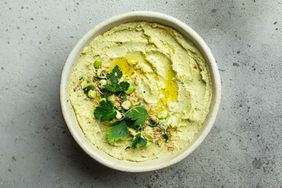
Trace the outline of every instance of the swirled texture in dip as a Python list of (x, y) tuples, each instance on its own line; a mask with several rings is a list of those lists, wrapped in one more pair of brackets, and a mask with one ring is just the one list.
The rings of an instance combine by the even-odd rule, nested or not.
[[(119, 25), (96, 37), (83, 49), (77, 62), (74, 66), (69, 79), (68, 91), (70, 102), (73, 108), (75, 115), (80, 126), (85, 135), (94, 146), (98, 149), (117, 159), (135, 161), (142, 161), (159, 158), (182, 150), (188, 147), (199, 131), (209, 111), (212, 95), (212, 89), (210, 73), (204, 58), (194, 44), (185, 38), (177, 31), (169, 27), (155, 23), (143, 22), (132, 22)], [(86, 96), (82, 90), (83, 86), (93, 82), (93, 75), (98, 74), (92, 63), (98, 59), (103, 62), (102, 69), (109, 73), (117, 64), (125, 76), (123, 79), (128, 81), (135, 86), (135, 91), (128, 97), (137, 103), (142, 103), (152, 117), (156, 117), (162, 128), (166, 130), (169, 135), (167, 142), (159, 135), (160, 131), (153, 127), (145, 126), (142, 134), (148, 139), (148, 143), (145, 147), (137, 149), (131, 147), (132, 137), (114, 144), (109, 144), (106, 138), (106, 130), (108, 125), (95, 119), (93, 113), (94, 109), (98, 106), (101, 97), (98, 92), (97, 98), (92, 99)], [(130, 131), (133, 137), (134, 131)]]

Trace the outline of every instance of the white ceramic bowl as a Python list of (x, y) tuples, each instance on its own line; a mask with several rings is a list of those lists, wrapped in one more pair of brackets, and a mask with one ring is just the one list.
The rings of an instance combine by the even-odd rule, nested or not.
[[(70, 132), (76, 141), (87, 154), (97, 161), (111, 168), (122, 171), (131, 172), (142, 172), (155, 170), (167, 167), (180, 161), (186, 157), (200, 145), (211, 129), (214, 123), (220, 102), (221, 94), (221, 85), (219, 72), (214, 58), (208, 46), (196, 32), (184, 23), (170, 16), (161, 13), (146, 11), (139, 11), (135, 12), (131, 12), (115, 16), (97, 25), (84, 35), (75, 46), (69, 55), (64, 66), (61, 77), (60, 96), (61, 104), (63, 115)], [(133, 21), (143, 21), (154, 22), (169, 26), (175, 29), (194, 42), (194, 43), (200, 50), (205, 58), (207, 63), (209, 66), (211, 74), (213, 87), (213, 96), (211, 104), (210, 111), (202, 128), (201, 131), (191, 144), (185, 149), (171, 156), (164, 158), (142, 162), (134, 162), (119, 160), (112, 157), (99, 150), (92, 144), (88, 140), (84, 135), (74, 115), (74, 113), (68, 100), (67, 87), (69, 77), (72, 70), (72, 67), (76, 62), (82, 49), (94, 38), (98, 35), (105, 32), (111, 28), (120, 24)]]

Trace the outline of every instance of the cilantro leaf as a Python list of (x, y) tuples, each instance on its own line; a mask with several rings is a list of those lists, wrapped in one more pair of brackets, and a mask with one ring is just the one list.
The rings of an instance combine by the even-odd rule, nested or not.
[(146, 146), (147, 142), (147, 139), (143, 137), (142, 137), (140, 133), (139, 133), (134, 137), (132, 145), (133, 148), (138, 148)]
[(128, 89), (129, 85), (129, 83), (127, 82), (122, 82), (118, 84), (114, 84), (106, 85), (105, 88), (107, 90), (114, 93), (126, 91)]
[(115, 117), (117, 113), (113, 105), (110, 101), (104, 100), (100, 102), (99, 106), (95, 108), (94, 114), (95, 118), (101, 121), (109, 121), (115, 118)]
[(120, 82), (118, 87), (118, 91), (125, 91), (129, 88), (130, 84), (127, 82), (123, 82), (125, 81), (121, 82)]
[(117, 84), (119, 80), (122, 76), (122, 72), (117, 65), (116, 65), (110, 74), (107, 75), (107, 76), (110, 80), (112, 83), (113, 84)]
[(106, 85), (105, 88), (107, 90), (114, 93), (123, 92), (127, 90), (129, 88), (130, 84), (128, 82), (124, 82), (124, 81), (119, 83), (120, 78), (122, 77), (122, 73), (118, 66), (115, 66), (111, 73), (107, 75), (107, 77), (111, 82), (111, 84)]
[(126, 118), (130, 119), (126, 121), (128, 121), (128, 126), (134, 128), (134, 129), (138, 129), (142, 128), (145, 121), (149, 116), (145, 108), (140, 104), (128, 111), (127, 115), (126, 113)]
[(94, 90), (94, 85), (91, 84), (83, 88), (84, 93), (86, 94), (89, 92), (87, 91)]
[(107, 139), (109, 143), (113, 143), (117, 141), (123, 140), (128, 137), (129, 133), (128, 129), (127, 128), (126, 123), (125, 121), (121, 121), (116, 123), (115, 124), (115, 125), (108, 128), (106, 136), (107, 136)]

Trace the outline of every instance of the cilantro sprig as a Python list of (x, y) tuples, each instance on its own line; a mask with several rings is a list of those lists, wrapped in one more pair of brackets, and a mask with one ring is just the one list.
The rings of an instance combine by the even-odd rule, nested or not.
[(120, 80), (123, 74), (122, 73), (122, 72), (117, 65), (116, 65), (110, 74), (107, 75), (107, 77), (110, 81), (111, 83), (105, 86), (105, 89), (111, 92), (116, 93), (124, 92), (128, 89), (130, 85), (129, 83), (124, 81), (120, 82)]
[[(94, 111), (94, 115), (96, 119), (102, 122), (109, 121), (116, 121), (107, 128), (106, 135), (107, 140), (110, 144), (114, 144), (116, 142), (124, 140), (129, 138), (129, 132), (128, 128), (134, 129), (139, 133), (133, 137), (132, 142), (132, 148), (138, 148), (146, 146), (148, 140), (143, 136), (141, 136), (141, 131), (143, 130), (145, 121), (149, 116), (144, 106), (140, 104), (135, 106), (130, 109), (123, 111), (118, 111), (118, 107), (117, 109), (112, 102), (106, 99), (101, 101)], [(125, 91), (127, 91), (130, 85), (127, 81), (121, 81), (123, 74), (119, 67), (115, 66), (111, 72), (107, 74), (106, 79), (108, 80), (107, 83), (103, 89), (101, 95), (107, 98), (109, 96), (114, 94), (119, 97), (123, 100), (125, 100), (127, 95)], [(89, 90), (95, 89), (91, 85), (89, 88), (85, 88), (85, 93)], [(118, 114), (122, 114), (122, 116), (118, 116)]]
[[(146, 110), (143, 106), (139, 104), (131, 109), (125, 113), (125, 117), (122, 119), (114, 123), (109, 127), (108, 127), (106, 136), (109, 143), (112, 144), (115, 142), (120, 141), (126, 139), (129, 135), (128, 129), (129, 127), (139, 131), (143, 128), (145, 120), (149, 117), (149, 116)], [(104, 121), (110, 121), (114, 119), (116, 117), (117, 111), (111, 102), (106, 100), (102, 100), (99, 105), (95, 110), (94, 112), (95, 118), (103, 122)], [(144, 147), (147, 143), (146, 139), (143, 137), (134, 137), (132, 147), (135, 148), (139, 148), (139, 145)]]
[[(97, 74), (94, 78), (94, 83), (91, 83), (81, 89), (89, 98), (94, 99), (96, 96), (96, 90), (100, 97), (105, 98), (100, 101), (98, 106), (94, 110), (94, 117), (98, 120), (102, 122), (110, 122), (106, 125), (109, 125), (106, 130), (106, 138), (109, 144), (113, 144), (120, 141), (127, 140), (132, 140), (131, 147), (137, 149), (145, 147), (147, 144), (147, 138), (142, 134), (144, 130), (145, 122), (150, 128), (159, 127), (157, 122), (150, 118), (148, 113), (146, 109), (142, 104), (138, 104), (130, 108), (131, 104), (127, 109), (122, 104), (120, 108), (119, 105), (114, 105), (116, 101), (121, 102), (118, 100), (125, 102), (128, 95), (130, 95), (134, 90), (134, 86), (125, 81), (122, 81), (123, 73), (117, 65), (113, 68), (111, 72), (107, 74), (101, 69), (102, 65), (102, 61), (98, 60), (100, 61), (95, 61), (94, 66), (97, 70)], [(170, 139), (165, 130), (162, 134), (163, 138), (167, 143)], [(133, 136), (130, 136), (129, 129), (133, 129), (138, 133)], [(96, 83), (102, 81), (106, 84), (97, 85)], [(115, 101), (115, 97), (116, 95), (119, 99)], [(82, 77), (78, 80), (84, 80), (84, 77)]]

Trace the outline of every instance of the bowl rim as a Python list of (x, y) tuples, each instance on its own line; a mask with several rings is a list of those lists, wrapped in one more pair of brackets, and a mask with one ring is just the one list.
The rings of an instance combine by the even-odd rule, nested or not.
[[(195, 150), (203, 141), (206, 137), (210, 131), (214, 124), (219, 107), (221, 98), (221, 82), (219, 73), (217, 65), (215, 60), (211, 51), (207, 45), (197, 32), (183, 22), (173, 17), (166, 14), (152, 11), (135, 11), (121, 14), (111, 17), (100, 23), (91, 29), (79, 40), (71, 51), (63, 67), (61, 76), (60, 91), (60, 100), (62, 112), (64, 118), (68, 128), (71, 134), (80, 147), (92, 158), (98, 162), (106, 166), (120, 171), (129, 172), (144, 172), (156, 170), (164, 168), (172, 165), (177, 163), (185, 158)], [(195, 140), (185, 151), (178, 155), (168, 162), (163, 164), (157, 164), (149, 167), (145, 167), (125, 166), (121, 164), (117, 164), (105, 159), (97, 154), (97, 152), (87, 146), (81, 137), (77, 132), (74, 127), (71, 118), (72, 115), (68, 106), (68, 98), (67, 89), (68, 79), (72, 69), (72, 66), (75, 64), (77, 55), (81, 50), (93, 36), (97, 32), (106, 27), (119, 21), (124, 20), (131, 17), (138, 17), (150, 19), (150, 18), (157, 19), (174, 24), (188, 34), (193, 42), (196, 43), (197, 48), (201, 48), (201, 53), (205, 55), (206, 60), (209, 65), (213, 82), (213, 97), (212, 102), (209, 113), (209, 121), (207, 122), (205, 127)], [(121, 23), (127, 23), (125, 21)]]

